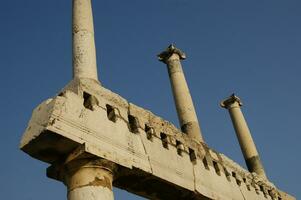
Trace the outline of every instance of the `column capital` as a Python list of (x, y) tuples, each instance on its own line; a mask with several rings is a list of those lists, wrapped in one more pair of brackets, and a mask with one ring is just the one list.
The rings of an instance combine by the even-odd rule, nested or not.
[(241, 99), (233, 93), (231, 96), (223, 100), (220, 104), (221, 107), (224, 108), (228, 109), (231, 106), (235, 104), (239, 106), (242, 106), (243, 105)]
[(186, 59), (186, 56), (184, 52), (177, 48), (172, 44), (170, 45), (169, 45), (167, 49), (159, 54), (158, 57), (159, 61), (161, 61), (165, 63), (167, 63), (168, 59), (174, 54), (177, 54), (178, 55), (180, 60), (182, 60)]
[(77, 188), (84, 186), (100, 186), (108, 188), (112, 191), (112, 182), (114, 174), (116, 173), (117, 167), (115, 164), (110, 161), (100, 158), (94, 157), (90, 157), (92, 158), (88, 158), (76, 159), (71, 161), (62, 166), (60, 173), (60, 175), (64, 183), (68, 186), (68, 190), (71, 191)]

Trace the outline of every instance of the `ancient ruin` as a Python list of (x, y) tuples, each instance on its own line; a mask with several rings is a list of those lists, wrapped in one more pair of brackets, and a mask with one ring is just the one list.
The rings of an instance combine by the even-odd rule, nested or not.
[(241, 103), (240, 99), (234, 95), (223, 101), (220, 105), (229, 110), (238, 139), (249, 170), (244, 169), (226, 156), (213, 150), (204, 142), (199, 124), (180, 61), (185, 58), (185, 54), (173, 45), (169, 46), (166, 51), (159, 54), (158, 58), (167, 65), (177, 111), (181, 127), (180, 131), (174, 125), (149, 111), (131, 103), (117, 94), (103, 87), (98, 79), (95, 51), (94, 34), (91, 0), (73, 0), (73, 80), (54, 97), (44, 101), (34, 110), (30, 121), (21, 141), (20, 148), (30, 156), (50, 164), (47, 173), (48, 177), (62, 182), (68, 187), (68, 200), (78, 200), (115, 199), (111, 188), (114, 186), (149, 199), (168, 200), (172, 199), (257, 200), (291, 200), (295, 198), (277, 188), (266, 176), (257, 151), (246, 122), (240, 109)]

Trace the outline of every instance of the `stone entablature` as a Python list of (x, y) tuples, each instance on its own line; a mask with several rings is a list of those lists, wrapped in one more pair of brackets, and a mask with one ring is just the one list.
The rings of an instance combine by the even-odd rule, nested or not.
[[(52, 164), (47, 173), (50, 177), (61, 181), (60, 172), (68, 160), (68, 156), (73, 152), (82, 151), (117, 164), (117, 171), (113, 185), (152, 199), (169, 199), (177, 194), (180, 199), (238, 199), (264, 199), (289, 200), (294, 198), (280, 191), (270, 182), (246, 170), (222, 154), (218, 153), (203, 143), (196, 142), (183, 133), (172, 124), (149, 111), (130, 103), (125, 99), (105, 88), (100, 86), (98, 82), (90, 79), (74, 79), (55, 97), (45, 101), (34, 110), (32, 118), (21, 141), (21, 149), (36, 158)], [(172, 189), (162, 193), (158, 187)], [(154, 188), (148, 188), (147, 185), (153, 185)], [(143, 190), (138, 186), (143, 184)]]

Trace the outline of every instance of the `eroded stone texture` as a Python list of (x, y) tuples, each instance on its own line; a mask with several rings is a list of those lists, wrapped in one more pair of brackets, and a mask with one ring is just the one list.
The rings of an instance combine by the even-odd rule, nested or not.
[(89, 158), (85, 158), (77, 159), (69, 161), (63, 165), (59, 172), (64, 182), (67, 186), (68, 190), (68, 200), (95, 200), (99, 199), (108, 200), (114, 200), (113, 190), (112, 192), (113, 172), (114, 168), (112, 164), (107, 165), (107, 161), (91, 157)]
[[(172, 199), (176, 196), (182, 199), (276, 199), (280, 197), (284, 199), (295, 199), (282, 192), (269, 181), (247, 171), (225, 156), (215, 151), (203, 143), (197, 142), (181, 132), (172, 124), (148, 111), (129, 102), (109, 90), (102, 87), (96, 82), (90, 79), (74, 79), (57, 96), (44, 102), (35, 109), (31, 120), (21, 142), (21, 149), (36, 158), (52, 164), (48, 171), (48, 176), (62, 181), (59, 171), (64, 163), (59, 161), (67, 155), (75, 155), (83, 153), (74, 153), (74, 149), (80, 146), (80, 152), (84, 152), (99, 158), (102, 158), (116, 164), (116, 171), (113, 182), (114, 186), (124, 189), (151, 199)], [(93, 110), (84, 103), (88, 93), (98, 101)], [(130, 128), (129, 114), (136, 119), (137, 132), (132, 132)], [(113, 108), (116, 120), (112, 121), (108, 112), (108, 105)], [(178, 144), (181, 144), (181, 155), (178, 151)], [(150, 127), (153, 131), (148, 131)]]

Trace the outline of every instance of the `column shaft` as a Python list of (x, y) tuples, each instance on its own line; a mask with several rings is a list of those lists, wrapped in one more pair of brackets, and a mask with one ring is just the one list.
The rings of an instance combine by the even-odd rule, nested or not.
[(177, 112), (182, 131), (186, 133), (194, 139), (203, 141), (199, 124), (193, 103), (189, 89), (184, 75), (180, 59), (178, 54), (172, 54), (167, 61), (167, 66), (174, 98)]
[(240, 107), (242, 105), (239, 98), (233, 95), (230, 98), (222, 102), (222, 107), (227, 108), (229, 112), (235, 131), (245, 160), (247, 166), (250, 172), (254, 172), (260, 176), (266, 178), (266, 175), (262, 164), (257, 150), (246, 121)]
[(94, 31), (92, 9), (91, 0), (73, 0), (73, 23), (72, 27), (73, 39), (73, 78), (88, 78), (98, 80), (96, 58), (96, 53), (94, 37)]
[(181, 128), (181, 130), (185, 133), (191, 138), (197, 141), (204, 142), (199, 124), (193, 103), (187, 83), (185, 78), (180, 60), (186, 58), (185, 54), (181, 50), (177, 49), (174, 45), (170, 45), (167, 49), (158, 55), (159, 60), (165, 63), (167, 66), (170, 79), (173, 95), (175, 102), (177, 112)]

